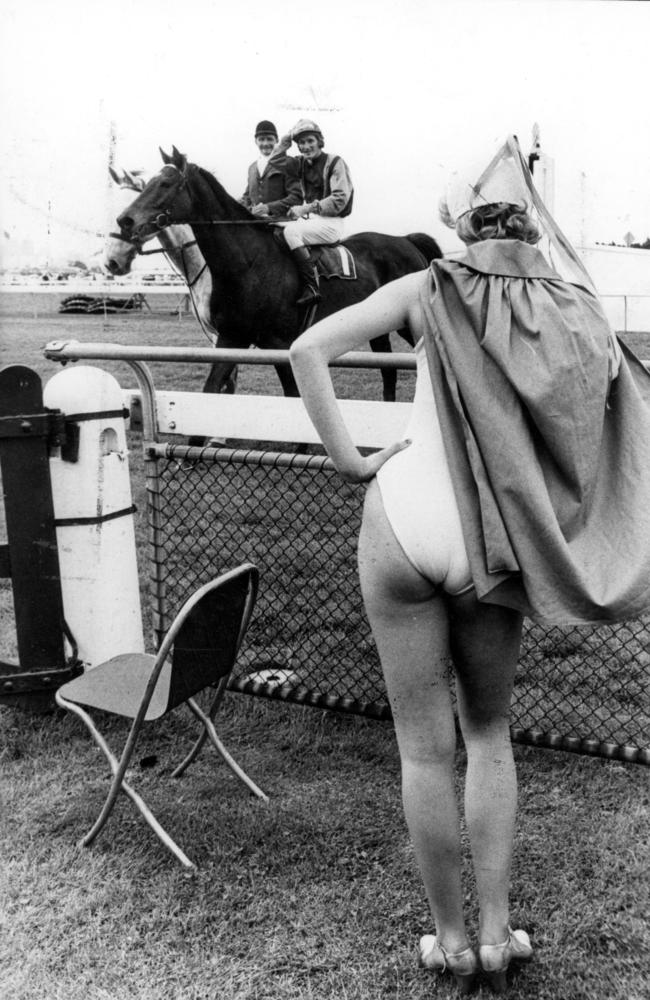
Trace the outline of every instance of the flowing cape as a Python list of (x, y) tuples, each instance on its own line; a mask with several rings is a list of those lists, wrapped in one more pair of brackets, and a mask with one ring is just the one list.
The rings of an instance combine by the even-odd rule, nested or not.
[(611, 331), (597, 297), (591, 289), (563, 281), (537, 249), (520, 241), (488, 240), (470, 247), (461, 261), (437, 260), (430, 265), (430, 281), (421, 299), (426, 319), (424, 341), (474, 583), (480, 600), (512, 607), (538, 621), (561, 623), (617, 621), (637, 616), (650, 609), (650, 373), (622, 343), (617, 377), (611, 380)]

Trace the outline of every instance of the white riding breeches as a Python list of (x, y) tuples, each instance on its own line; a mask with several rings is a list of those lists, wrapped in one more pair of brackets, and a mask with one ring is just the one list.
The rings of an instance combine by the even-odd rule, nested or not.
[(286, 242), (291, 250), (301, 246), (306, 246), (316, 244), (329, 244), (338, 242), (344, 238), (345, 230), (345, 218), (313, 215), (308, 218), (303, 218), (283, 224), (282, 228)]

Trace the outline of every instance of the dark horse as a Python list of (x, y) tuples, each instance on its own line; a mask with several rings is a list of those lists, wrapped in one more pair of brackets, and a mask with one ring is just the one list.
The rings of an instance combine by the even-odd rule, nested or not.
[[(170, 224), (190, 224), (212, 277), (211, 315), (218, 332), (218, 348), (244, 349), (252, 345), (267, 349), (287, 349), (304, 328), (305, 308), (294, 305), (300, 290), (297, 272), (286, 248), (273, 236), (273, 227), (259, 220), (230, 196), (211, 173), (193, 164), (174, 147), (171, 157), (161, 151), (165, 165), (146, 185), (143, 191), (117, 219), (122, 241), (138, 248)], [(321, 283), (322, 298), (315, 316), (316, 320), (366, 298), (377, 288), (401, 276), (426, 268), (431, 259), (443, 256), (436, 242), (424, 232), (401, 237), (369, 232), (357, 234), (344, 241), (356, 261), (357, 280), (330, 279)], [(204, 387), (204, 392), (218, 392), (235, 365), (222, 362), (213, 364)], [(298, 396), (298, 391), (289, 365), (276, 368), (286, 396)], [(395, 399), (396, 371), (383, 370), (385, 400)], [(377, 351), (390, 351), (389, 336), (375, 339), (370, 346)], [(412, 344), (409, 330), (400, 331), (401, 335)]]

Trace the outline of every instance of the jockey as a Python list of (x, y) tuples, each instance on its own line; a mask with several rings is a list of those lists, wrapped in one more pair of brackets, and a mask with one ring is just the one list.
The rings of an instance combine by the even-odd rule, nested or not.
[(239, 201), (257, 217), (275, 219), (286, 216), (288, 209), (302, 201), (302, 192), (298, 169), (298, 159), (285, 155), (276, 155), (270, 163), (271, 154), (279, 138), (275, 125), (267, 120), (260, 121), (255, 130), (255, 140), (259, 153), (257, 160), (249, 166), (247, 187)]
[(297, 305), (307, 305), (320, 300), (317, 272), (308, 249), (309, 245), (339, 242), (343, 237), (346, 217), (351, 213), (354, 193), (348, 166), (340, 156), (325, 153), (322, 131), (314, 121), (302, 118), (278, 143), (271, 158), (272, 163), (277, 156), (284, 156), (294, 140), (301, 154), (298, 161), (304, 201), (302, 205), (292, 205), (287, 214), (292, 221), (283, 225), (284, 238), (293, 255), (303, 286)]

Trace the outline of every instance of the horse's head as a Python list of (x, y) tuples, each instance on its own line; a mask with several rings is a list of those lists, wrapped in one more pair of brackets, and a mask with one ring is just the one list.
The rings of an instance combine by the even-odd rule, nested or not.
[(174, 147), (172, 155), (168, 156), (161, 150), (164, 166), (144, 187), (141, 193), (129, 207), (117, 217), (117, 223), (122, 233), (140, 244), (154, 236), (158, 231), (175, 222), (186, 222), (191, 213), (191, 198), (187, 189), (187, 158)]
[[(129, 239), (125, 239), (118, 233), (110, 233), (106, 241), (104, 252), (103, 265), (113, 275), (123, 275), (129, 273), (138, 249), (137, 245)], [(146, 178), (141, 170), (135, 170), (118, 172), (111, 165), (108, 172), (117, 186), (117, 193), (121, 200), (121, 206), (124, 210), (133, 200), (133, 194), (142, 192), (146, 184)]]
[(161, 152), (165, 164), (160, 172), (152, 177), (144, 186), (140, 194), (117, 218), (120, 239), (135, 246), (134, 253), (138, 251), (144, 243), (169, 225), (185, 221), (191, 217), (191, 198), (187, 189), (187, 159), (174, 146), (172, 157)]

